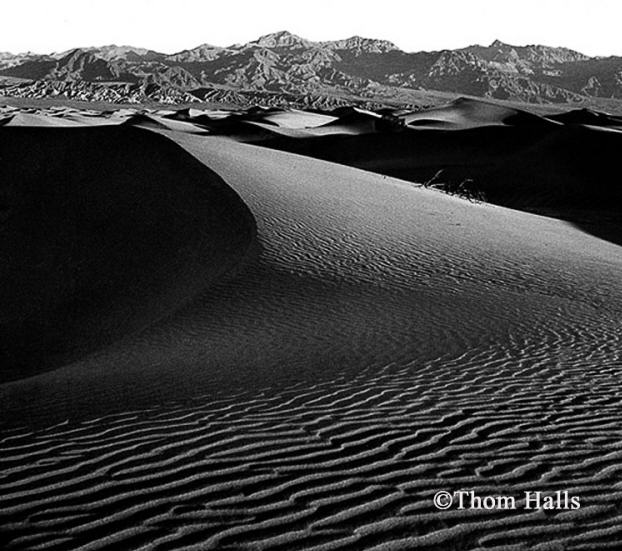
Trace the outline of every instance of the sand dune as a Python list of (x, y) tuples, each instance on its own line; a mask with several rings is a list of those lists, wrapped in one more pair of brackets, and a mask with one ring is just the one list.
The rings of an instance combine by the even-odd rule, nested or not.
[(183, 109), (163, 116), (163, 118), (192, 125), (205, 132), (221, 135), (227, 135), (243, 141), (261, 141), (276, 136), (285, 136), (293, 138), (300, 138), (329, 135), (357, 135), (378, 131), (378, 123), (383, 119), (380, 114), (356, 108), (349, 107), (337, 109), (328, 113), (309, 112), (293, 109), (289, 110), (256, 108), (238, 112), (231, 112), (225, 115), (217, 111), (204, 111)]
[[(614, 547), (619, 539), (619, 382), (622, 255), (618, 246), (591, 236), (562, 221), (456, 198), (382, 175), (222, 138), (157, 129), (186, 150), (186, 156), (161, 136), (123, 126), (115, 129), (55, 130), (54, 144), (85, 141), (87, 156), (80, 162), (67, 149), (63, 161), (112, 186), (108, 201), (148, 196), (156, 179), (166, 231), (151, 225), (138, 261), (142, 297), (154, 298), (153, 271), (165, 270), (159, 288), (179, 290), (179, 271), (170, 275), (171, 255), (186, 241), (200, 266), (182, 294), (195, 298), (163, 320), (57, 370), (0, 385), (0, 418), (3, 424), (0, 457), (0, 524), (4, 547), (76, 549), (520, 549), (546, 542), (549, 548), (588, 549)], [(563, 488), (582, 496), (580, 512), (480, 511), (437, 511), (430, 500), (439, 489), (518, 494), (526, 489), (552, 491)], [(213, 256), (225, 246), (230, 264), (238, 262), (250, 235), (241, 225), (245, 208), (205, 166), (216, 172), (239, 196), (256, 220), (258, 248), (232, 279), (222, 280)], [(119, 167), (124, 152), (139, 145), (134, 165)], [(113, 153), (94, 166), (96, 144)], [(180, 220), (168, 216), (169, 201), (179, 201)], [(170, 243), (156, 245), (147, 238), (172, 235)], [(53, 146), (43, 133), (36, 131), (44, 152)], [(101, 273), (125, 263), (94, 264)], [(353, 155), (357, 146), (342, 141), (344, 154)], [(207, 185), (211, 194), (204, 204), (197, 193)], [(119, 243), (116, 233), (102, 236), (102, 243)], [(123, 289), (129, 277), (109, 274)], [(206, 277), (212, 282), (206, 292), (197, 294)], [(75, 191), (84, 178), (66, 184)]]
[(141, 113), (133, 115), (124, 119), (123, 124), (150, 129), (168, 129), (180, 132), (187, 132), (195, 134), (206, 134), (206, 129), (202, 128), (196, 124), (187, 121), (172, 119), (168, 117), (150, 113), (146, 114)]
[(622, 130), (622, 117), (614, 116), (588, 109), (579, 109), (547, 116), (548, 119), (564, 123), (565, 124), (577, 124), (598, 126), (611, 127), (616, 127)]
[(128, 333), (144, 328), (214, 282), (240, 261), (251, 244), (254, 223), (245, 206), (216, 175), (167, 140), (143, 130), (110, 126), (105, 128), (70, 129), (58, 128), (3, 128), (0, 133), (2, 194), (4, 199), (0, 277), (0, 342), (1, 380), (20, 378), (64, 363)]
[(291, 128), (295, 129), (308, 128), (315, 128), (336, 121), (338, 117), (332, 115), (320, 113), (310, 112), (293, 109), (288, 111), (282, 110), (278, 112), (269, 113), (263, 117), (263, 121), (274, 124), (279, 127), (284, 128)]
[(586, 110), (543, 116), (518, 109), (477, 100), (461, 98), (441, 107), (414, 112), (384, 110), (382, 114), (351, 108), (331, 111), (332, 120), (323, 124), (306, 124), (300, 113), (258, 109), (215, 118), (207, 111), (189, 116), (183, 111), (178, 115), (187, 127), (176, 130), (227, 136), (242, 142), (257, 144), (369, 170), (419, 183), (432, 180), (431, 184), (453, 190), (461, 184), (496, 204), (546, 213), (569, 219), (600, 236), (622, 242), (620, 227), (604, 231), (597, 229), (599, 219), (616, 217), (611, 207), (622, 199), (621, 192), (612, 176), (617, 170), (617, 150), (622, 146), (622, 134), (618, 129), (618, 117)]
[[(279, 129), (263, 135), (232, 133), (235, 139), (368, 170), (418, 183), (427, 183), (450, 192), (460, 191), (463, 195), (483, 198), (492, 203), (569, 220), (586, 231), (622, 245), (622, 227), (617, 206), (622, 200), (622, 189), (617, 184), (616, 175), (618, 171), (617, 151), (622, 147), (622, 134), (614, 124), (617, 118), (603, 114), (579, 112), (573, 114), (545, 117), (480, 101), (462, 99), (443, 107), (409, 114), (399, 113), (376, 121), (365, 131), (339, 120), (323, 127), (292, 132)], [(405, 127), (395, 126), (394, 118), (405, 121)], [(325, 128), (332, 129), (325, 136), (319, 133)]]
[(415, 182), (425, 182), (441, 171), (440, 182), (459, 182), (470, 178), (477, 189), (482, 190), (490, 202), (513, 207), (557, 206), (562, 207), (590, 206), (596, 208), (620, 202), (622, 189), (611, 179), (617, 164), (615, 152), (622, 146), (622, 133), (583, 126), (564, 126), (549, 128), (536, 127), (488, 126), (452, 131), (422, 129), (397, 133), (373, 133), (356, 136), (327, 136), (322, 139), (288, 139), (283, 137), (262, 141), (262, 145), (324, 159), (403, 178)]
[(39, 127), (44, 126), (64, 127), (65, 126), (77, 126), (80, 124), (74, 122), (67, 118), (61, 117), (47, 116), (43, 114), (21, 113), (17, 113), (8, 120), (5, 124), (5, 126)]
[(444, 129), (460, 129), (475, 128), (485, 126), (501, 126), (505, 125), (518, 126), (528, 125), (549, 126), (553, 124), (552, 120), (521, 110), (490, 103), (464, 98), (460, 98), (443, 106), (400, 116), (405, 123), (412, 127), (420, 127)]

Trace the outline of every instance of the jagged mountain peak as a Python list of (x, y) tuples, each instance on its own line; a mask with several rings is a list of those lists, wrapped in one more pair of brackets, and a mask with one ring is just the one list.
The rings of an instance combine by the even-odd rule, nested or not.
[(13, 57), (18, 57), (22, 58), (27, 57), (35, 57), (41, 55), (36, 53), (31, 51), (27, 51), (16, 53), (11, 52), (7, 51), (1, 51), (0, 53), (0, 57), (4, 58)]
[(505, 43), (498, 39), (495, 39), (490, 45), (489, 47), (492, 48), (498, 48), (511, 47), (509, 44)]
[(589, 56), (575, 50), (563, 47), (557, 47), (542, 45), (528, 45), (523, 48), (532, 52), (537, 52), (538, 54), (548, 56), (557, 62), (580, 61), (590, 59)]
[(204, 62), (213, 60), (225, 49), (208, 43), (204, 43), (194, 48), (182, 51), (166, 56), (167, 60), (174, 62)]
[(75, 48), (62, 53), (62, 55), (59, 59), (59, 64), (64, 64), (73, 60), (83, 59), (86, 60), (96, 59), (97, 56), (95, 54), (91, 49), (85, 48)]
[(170, 55), (175, 55), (179, 53), (187, 52), (191, 51), (208, 50), (221, 50), (224, 48), (206, 42), (199, 45), (193, 48), (181, 51)]
[(566, 48), (554, 47), (543, 45), (535, 45), (515, 46), (496, 40), (489, 46), (474, 45), (457, 51), (471, 53), (501, 72), (528, 75), (532, 75), (541, 70), (552, 68), (559, 64), (588, 60), (589, 57), (579, 52)]
[(33, 59), (42, 58), (47, 58), (50, 56), (44, 56), (28, 51), (26, 52), (22, 52), (15, 54), (11, 52), (0, 52), (0, 69), (7, 69), (12, 67), (17, 66), (25, 62)]
[(111, 44), (98, 47), (89, 48), (89, 50), (95, 53), (100, 57), (107, 60), (120, 59), (153, 57), (154, 56), (162, 55), (155, 51), (144, 48), (127, 45), (123, 45), (119, 46), (115, 44)]
[(248, 43), (248, 45), (254, 45), (267, 48), (286, 47), (309, 47), (314, 44), (310, 41), (305, 39), (286, 30), (276, 32), (264, 35), (255, 40)]
[(345, 39), (322, 42), (322, 45), (331, 49), (354, 51), (356, 53), (385, 53), (391, 51), (398, 51), (399, 49), (396, 45), (389, 41), (385, 40), (368, 38), (362, 37), (358, 35), (353, 36)]

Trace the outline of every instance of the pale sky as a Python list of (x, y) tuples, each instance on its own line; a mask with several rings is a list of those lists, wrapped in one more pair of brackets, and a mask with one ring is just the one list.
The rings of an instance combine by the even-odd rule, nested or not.
[(248, 41), (271, 32), (287, 30), (311, 40), (332, 40), (356, 35), (390, 40), (405, 51), (435, 50), (461, 47), (477, 43), (488, 45), (496, 38), (511, 44), (521, 45), (534, 43), (569, 47), (590, 55), (622, 55), (622, 0), (372, 0), (186, 0), (17, 0), (2, 5), (3, 28), (0, 37), (0, 51), (46, 53), (84, 46), (99, 46), (109, 44), (140, 46), (167, 53), (188, 49), (203, 43), (224, 46)]

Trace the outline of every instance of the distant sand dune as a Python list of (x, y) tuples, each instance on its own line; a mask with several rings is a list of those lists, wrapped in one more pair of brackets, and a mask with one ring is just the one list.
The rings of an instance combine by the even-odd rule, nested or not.
[(75, 122), (68, 118), (48, 116), (42, 114), (18, 113), (11, 117), (11, 119), (4, 125), (10, 127), (14, 126), (25, 127), (44, 127), (48, 126), (55, 127), (64, 127), (79, 126), (80, 122)]
[(591, 125), (607, 127), (613, 127), (622, 130), (622, 117), (609, 115), (588, 109), (578, 109), (575, 110), (548, 116), (547, 119), (558, 121), (567, 124), (574, 124)]
[(464, 98), (460, 98), (449, 103), (448, 105), (407, 114), (400, 117), (408, 125), (412, 127), (423, 127), (445, 129), (460, 129), (475, 128), (485, 126), (501, 126), (505, 125), (518, 126), (553, 126), (554, 122), (549, 119), (524, 111), (491, 103)]

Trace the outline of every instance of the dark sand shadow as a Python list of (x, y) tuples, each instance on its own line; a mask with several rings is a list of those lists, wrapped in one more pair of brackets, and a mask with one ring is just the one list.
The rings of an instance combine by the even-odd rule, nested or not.
[(58, 128), (2, 128), (0, 132), (0, 180), (2, 187), (0, 293), (0, 381), (14, 380), (54, 368), (145, 327), (183, 305), (242, 261), (255, 237), (255, 223), (252, 214), (239, 197), (217, 175), (165, 137), (127, 126), (70, 129)]

